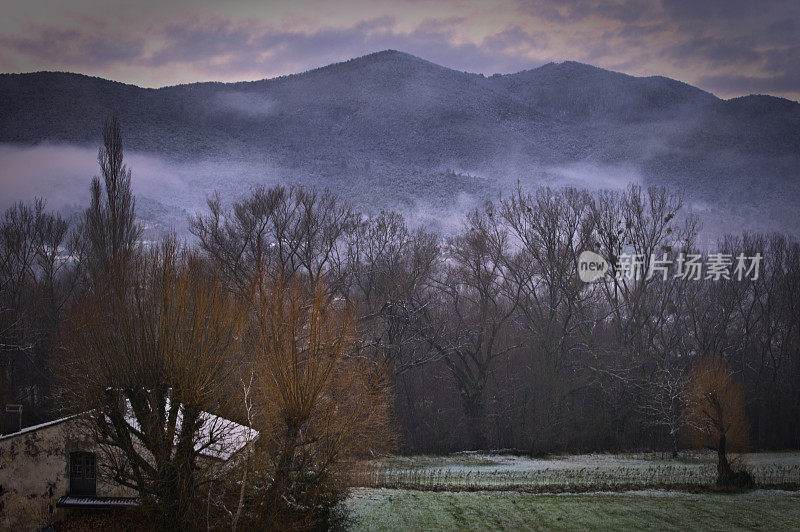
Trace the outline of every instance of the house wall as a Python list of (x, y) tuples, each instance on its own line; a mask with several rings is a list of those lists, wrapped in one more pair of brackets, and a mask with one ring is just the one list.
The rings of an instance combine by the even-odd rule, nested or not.
[(37, 529), (60, 518), (65, 511), (54, 507), (60, 497), (69, 494), (69, 454), (75, 451), (94, 452), (97, 466), (97, 496), (127, 497), (136, 495), (130, 490), (103, 478), (102, 471), (103, 454), (76, 417), (62, 422), (48, 425), (31, 431), (14, 434), (0, 439), (0, 529), (6, 528), (15, 529), (24, 528)]
[[(78, 416), (25, 429), (18, 433), (0, 437), (0, 530), (38, 530), (66, 516), (68, 509), (57, 509), (55, 505), (59, 498), (69, 493), (69, 455), (74, 452), (91, 452), (95, 454), (97, 478), (96, 493), (98, 497), (136, 497), (135, 491), (121, 486), (105, 476), (106, 469), (104, 462), (106, 454), (95, 441), (94, 435), (85, 424), (87, 419)], [(198, 469), (208, 472), (235, 464), (243, 455), (240, 451), (259, 434), (231, 421), (204, 413), (204, 431), (201, 437), (212, 438), (216, 443), (204, 450), (197, 460)]]

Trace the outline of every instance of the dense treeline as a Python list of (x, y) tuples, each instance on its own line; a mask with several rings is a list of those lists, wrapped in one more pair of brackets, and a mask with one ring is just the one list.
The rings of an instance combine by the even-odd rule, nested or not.
[[(213, 196), (206, 211), (193, 218), (189, 255), (237, 297), (253, 294), (253, 280), (287, 279), (313, 290), (324, 282), (332, 300), (345, 302), (353, 307), (356, 351), (347, 356), (388, 368), (401, 449), (408, 452), (444, 452), (478, 448), (506, 448), (535, 453), (643, 448), (674, 449), (684, 445), (686, 392), (690, 373), (699, 360), (712, 356), (724, 359), (743, 389), (753, 448), (800, 448), (800, 246), (788, 236), (748, 234), (724, 238), (712, 252), (763, 256), (758, 279), (676, 279), (674, 261), (664, 282), (660, 273), (652, 278), (605, 277), (596, 283), (584, 283), (577, 276), (577, 256), (589, 248), (608, 258), (641, 253), (647, 272), (650, 256), (676, 258), (695, 250), (696, 221), (684, 213), (680, 196), (662, 189), (631, 187), (625, 191), (589, 193), (575, 189), (518, 191), (467, 216), (461, 233), (448, 237), (409, 227), (400, 213), (385, 212), (373, 217), (362, 216), (333, 194), (298, 188), (259, 189), (229, 207)], [(94, 183), (91, 204), (81, 221), (71, 225), (38, 203), (17, 205), (5, 211), (0, 238), (0, 321), (3, 403), (23, 403), (25, 425), (55, 417), (65, 405), (54, 363), (67, 333), (65, 318), (96, 289), (104, 272), (120, 267), (117, 248), (139, 249), (132, 210), (108, 215), (113, 205), (133, 205), (129, 189), (107, 190)], [(126, 173), (112, 151), (100, 152), (103, 173)]]
[(610, 258), (626, 253), (677, 259), (693, 250), (697, 222), (681, 215), (681, 198), (664, 190), (632, 187), (625, 192), (608, 192), (592, 195), (577, 190), (522, 192), (470, 215), (461, 234), (445, 239), (421, 232), (411, 234), (396, 214), (383, 214), (371, 220), (360, 220), (343, 249), (348, 261), (342, 265), (343, 293), (359, 302), (366, 341), (363, 349), (385, 357), (395, 372), (396, 408), (408, 452), (440, 452), (476, 448), (511, 448), (532, 453), (643, 448), (675, 449), (682, 444), (687, 422), (685, 405), (690, 370), (701, 359), (718, 356), (728, 361), (736, 379), (744, 383), (754, 448), (797, 447), (800, 443), (800, 373), (798, 294), (800, 287), (800, 247), (785, 236), (746, 235), (724, 239), (716, 250), (730, 255), (763, 256), (758, 279), (675, 279), (676, 263), (671, 266), (665, 282), (659, 274), (650, 279), (609, 278), (585, 285), (577, 277), (577, 257), (582, 250), (593, 249)]

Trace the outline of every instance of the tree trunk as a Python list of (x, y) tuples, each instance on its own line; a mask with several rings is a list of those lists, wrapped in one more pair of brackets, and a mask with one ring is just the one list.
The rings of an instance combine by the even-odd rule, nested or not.
[(482, 397), (478, 396), (474, 396), (466, 399), (464, 405), (465, 416), (468, 427), (468, 431), (472, 450), (484, 450), (486, 446), (486, 419)]
[(267, 491), (265, 499), (266, 505), (266, 519), (267, 529), (273, 529), (278, 513), (283, 509), (284, 505), (281, 497), (288, 486), (291, 486), (291, 471), (295, 456), (299, 434), (299, 424), (294, 422), (288, 422), (285, 434), (285, 440), (276, 466), (272, 483)]
[(671, 430), (670, 433), (672, 447), (671, 452), (672, 458), (675, 459), (679, 456), (678, 441), (678, 430)]
[(717, 449), (718, 460), (717, 469), (718, 474), (717, 479), (717, 485), (729, 485), (731, 481), (732, 471), (727, 458), (726, 449), (726, 438), (724, 434), (719, 437), (719, 443)]

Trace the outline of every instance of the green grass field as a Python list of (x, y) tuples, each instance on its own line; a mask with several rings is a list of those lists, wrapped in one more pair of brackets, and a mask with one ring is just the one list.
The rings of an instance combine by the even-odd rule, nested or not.
[(800, 494), (793, 492), (766, 491), (762, 490), (730, 495), (713, 493), (697, 494), (669, 492), (647, 492), (544, 495), (513, 492), (441, 492), (358, 488), (346, 502), (351, 514), (350, 530), (398, 531), (405, 530), (531, 530), (542, 529), (623, 530), (640, 529), (663, 530), (800, 530)]

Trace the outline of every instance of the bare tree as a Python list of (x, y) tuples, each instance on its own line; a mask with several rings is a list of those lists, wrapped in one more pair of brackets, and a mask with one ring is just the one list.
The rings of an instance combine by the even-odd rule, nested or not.
[(471, 437), (471, 447), (482, 448), (486, 443), (485, 390), (494, 362), (517, 347), (508, 333), (510, 321), (520, 302), (519, 290), (509, 286), (506, 275), (508, 247), (508, 233), (498, 222), (493, 206), (489, 203), (483, 212), (475, 211), (469, 217), (464, 233), (448, 240), (441, 277), (434, 280), (434, 287), (438, 293), (439, 304), (427, 312), (424, 333), (428, 342), (440, 355), (454, 379)]
[(591, 287), (581, 283), (577, 276), (577, 259), (582, 250), (593, 249), (591, 208), (591, 198), (586, 194), (570, 188), (557, 193), (547, 188), (540, 188), (533, 195), (524, 193), (519, 186), (514, 195), (504, 203), (502, 213), (518, 243), (519, 253), (510, 264), (509, 273), (524, 299), (519, 308), (524, 318), (521, 325), (532, 332), (544, 355), (557, 373), (571, 347), (570, 342), (586, 337), (586, 331), (591, 329), (592, 319), (586, 312), (586, 303), (592, 296)]
[(411, 233), (400, 214), (381, 212), (378, 216), (362, 221), (349, 236), (345, 280), (349, 296), (357, 306), (359, 327), (363, 343), (360, 347), (366, 352), (382, 356), (387, 366), (396, 376), (437, 359), (439, 355), (419, 333), (421, 316), (431, 300), (430, 282), (437, 265), (439, 244), (436, 236), (421, 230)]
[(686, 395), (687, 383), (683, 368), (678, 365), (666, 362), (650, 375), (649, 380), (644, 382), (642, 397), (637, 405), (638, 409), (644, 417), (645, 425), (657, 429), (666, 431), (669, 439), (673, 459), (678, 456), (678, 447), (680, 438), (685, 425), (685, 418), (683, 401)]
[(232, 284), (245, 291), (254, 276), (268, 274), (290, 278), (300, 274), (311, 284), (324, 277), (338, 286), (341, 279), (345, 236), (355, 226), (356, 214), (328, 191), (319, 193), (298, 187), (286, 188), (279, 186), (270, 189), (258, 188), (248, 198), (234, 203), (231, 209), (223, 208), (218, 194), (208, 200), (209, 214), (196, 216), (191, 221), (191, 232), (199, 238), (201, 248), (227, 277)]
[(71, 298), (77, 286), (80, 256), (76, 238), (60, 215), (46, 212), (44, 201), (38, 199), (31, 205), (17, 204), (6, 210), (0, 224), (0, 359), (2, 367), (0, 382), (0, 398), (5, 402), (21, 402), (26, 404), (26, 414), (36, 420), (47, 414), (46, 400), (52, 376), (48, 370), (50, 343), (59, 326), (64, 306)]
[[(676, 218), (683, 204), (682, 195), (669, 193), (664, 188), (650, 187), (645, 191), (637, 186), (630, 186), (624, 194), (610, 192), (600, 193), (593, 206), (594, 225), (597, 242), (597, 251), (611, 263), (611, 276), (605, 277), (602, 284), (618, 331), (620, 341), (630, 346), (634, 353), (647, 350), (647, 335), (641, 333), (656, 311), (650, 298), (652, 286), (657, 284), (663, 278), (658, 275), (650, 275), (652, 261), (672, 257), (680, 250), (692, 250), (696, 233), (696, 219), (689, 217), (681, 223)], [(618, 271), (618, 264), (623, 254), (633, 258), (631, 262), (621, 265), (626, 269)]]

